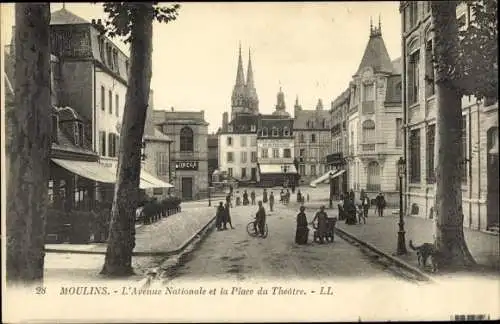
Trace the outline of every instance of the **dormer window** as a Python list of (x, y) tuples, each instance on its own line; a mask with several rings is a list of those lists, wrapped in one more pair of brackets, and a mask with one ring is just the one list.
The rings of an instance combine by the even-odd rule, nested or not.
[(99, 48), (99, 53), (102, 61), (104, 62), (105, 58), (104, 43), (104, 38), (101, 36), (99, 36), (98, 44)]
[(277, 137), (278, 135), (278, 129), (275, 127), (273, 127), (272, 130), (272, 135), (273, 137)]
[(262, 130), (262, 135), (263, 137), (267, 137), (268, 135), (268, 130), (265, 126)]
[(290, 131), (288, 127), (284, 127), (283, 134), (284, 136), (288, 136), (290, 135)]
[(112, 46), (108, 43), (106, 47), (107, 61), (108, 66), (112, 69), (113, 69), (112, 52)]
[(233, 132), (233, 126), (232, 125), (228, 125), (228, 132)]
[(252, 132), (256, 131), (256, 125), (251, 125), (251, 130)]

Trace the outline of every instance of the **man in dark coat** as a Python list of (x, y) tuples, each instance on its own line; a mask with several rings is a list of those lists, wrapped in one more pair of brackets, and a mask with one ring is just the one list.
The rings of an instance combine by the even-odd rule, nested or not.
[(273, 211), (274, 201), (275, 201), (274, 194), (275, 193), (271, 192), (269, 198), (269, 204), (271, 213)]
[(229, 224), (232, 230), (233, 229), (235, 228), (232, 225), (230, 213), (230, 209), (228, 204), (226, 203), (224, 210), (223, 225), (223, 229), (226, 230), (227, 230), (227, 225), (229, 222)]
[(248, 195), (247, 190), (244, 190), (243, 197), (243, 205), (245, 206), (249, 204)]
[(218, 208), (217, 206), (216, 217), (216, 227), (218, 231), (220, 231), (222, 226), (223, 221), (225, 217), (225, 208), (223, 203), (222, 200), (219, 204)]
[(267, 203), (268, 202), (268, 198), (267, 191), (268, 190), (264, 189), (263, 194), (263, 203)]
[(300, 210), (300, 211), (297, 215), (297, 226), (296, 231), (295, 242), (300, 245), (307, 244), (309, 230), (308, 226), (307, 219), (305, 212), (305, 207), (301, 205)]
[(321, 206), (319, 211), (316, 214), (313, 220), (313, 224), (316, 220), (317, 222), (317, 229), (319, 240), (320, 238), (320, 243), (324, 243), (324, 238), (326, 234), (327, 230), (327, 224), (328, 218), (326, 212), (324, 211), (325, 207)]
[(254, 190), (253, 189), (250, 195), (251, 199), (251, 204), (254, 205), (256, 204), (255, 199), (256, 199), (256, 195)]
[(379, 217), (383, 217), (383, 213), (386, 206), (386, 203), (384, 195), (381, 192), (377, 195), (376, 200), (376, 204), (378, 215)]
[(265, 225), (266, 219), (266, 215), (265, 210), (263, 206), (262, 201), (259, 201), (258, 204), (258, 211), (257, 211), (255, 220), (254, 225), (254, 229), (256, 233), (258, 232), (262, 237), (264, 234)]

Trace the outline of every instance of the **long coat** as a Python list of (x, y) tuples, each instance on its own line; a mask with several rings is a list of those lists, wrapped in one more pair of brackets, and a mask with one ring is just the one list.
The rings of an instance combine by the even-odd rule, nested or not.
[(298, 244), (307, 244), (309, 230), (307, 222), (307, 218), (304, 212), (299, 212), (299, 214), (297, 214), (297, 225), (295, 238), (295, 242)]
[(224, 207), (219, 205), (216, 212), (216, 228), (220, 228), (223, 222), (225, 215), (225, 209)]

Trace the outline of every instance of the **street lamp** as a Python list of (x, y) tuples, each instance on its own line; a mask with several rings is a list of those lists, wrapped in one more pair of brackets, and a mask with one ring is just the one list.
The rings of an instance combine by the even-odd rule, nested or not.
[(211, 188), (209, 185), (208, 190), (208, 206), (211, 207)]
[(406, 162), (401, 156), (398, 161), (398, 165), (399, 187), (399, 227), (397, 245), (397, 255), (407, 254), (405, 239), (405, 235), (403, 215), (403, 178), (405, 174), (406, 168)]
[(329, 206), (330, 209), (334, 208), (333, 207), (333, 172), (331, 169), (329, 172)]

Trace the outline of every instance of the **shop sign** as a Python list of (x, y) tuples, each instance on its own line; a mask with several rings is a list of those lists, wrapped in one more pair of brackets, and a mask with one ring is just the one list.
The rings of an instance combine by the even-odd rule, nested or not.
[(176, 170), (198, 170), (198, 161), (176, 161)]

